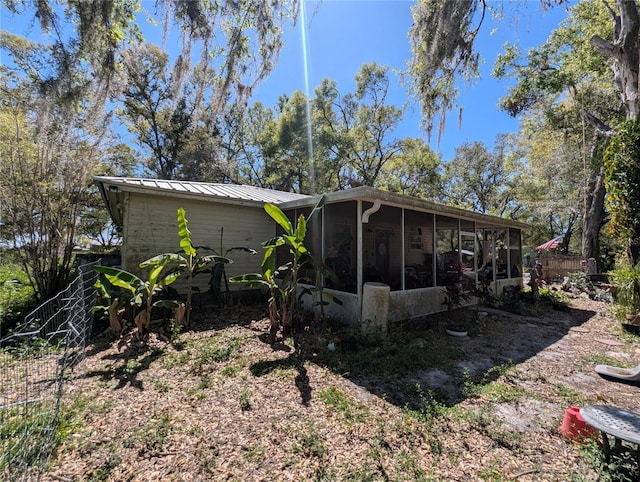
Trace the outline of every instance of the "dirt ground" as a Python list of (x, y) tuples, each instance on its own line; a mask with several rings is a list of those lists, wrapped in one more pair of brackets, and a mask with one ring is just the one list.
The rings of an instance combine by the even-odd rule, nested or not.
[(481, 308), (470, 337), (448, 337), (441, 317), (414, 321), (414, 327), (390, 330), (397, 342), (363, 345), (325, 333), (273, 340), (267, 336), (268, 324), (263, 307), (236, 307), (197, 313), (198, 327), (171, 340), (167, 335), (153, 335), (147, 345), (126, 337), (115, 341), (107, 333), (95, 339), (83, 367), (75, 373), (66, 390), (67, 433), (44, 481), (152, 481), (407, 480), (497, 480), (514, 481), (629, 480), (637, 475), (603, 469), (598, 459), (601, 451), (595, 440), (570, 441), (558, 432), (566, 407), (605, 403), (637, 411), (640, 388), (601, 379), (592, 368), (598, 363), (614, 363), (629, 367), (640, 363), (640, 338), (624, 332), (609, 313), (609, 305), (577, 295), (566, 310), (551, 310), (536, 316), (522, 316)]

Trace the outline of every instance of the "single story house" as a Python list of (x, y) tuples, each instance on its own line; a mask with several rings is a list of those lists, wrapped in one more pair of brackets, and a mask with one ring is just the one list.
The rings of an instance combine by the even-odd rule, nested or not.
[[(324, 279), (325, 289), (341, 299), (343, 305), (329, 304), (325, 310), (350, 322), (361, 320), (367, 286), (388, 286), (388, 321), (398, 321), (445, 310), (445, 276), (455, 262), (462, 264), (465, 282), (470, 289), (485, 281), (495, 293), (502, 293), (505, 287), (522, 285), (522, 230), (528, 227), (523, 223), (437, 204), (388, 192), (365, 186), (327, 194), (322, 212), (309, 223), (306, 244), (312, 254), (319, 257), (336, 273), (334, 279)], [(222, 253), (231, 247), (242, 246), (256, 249), (258, 256), (236, 251), (229, 255), (235, 262), (226, 268), (229, 276), (260, 271), (262, 252), (261, 243), (275, 236), (279, 229), (262, 208), (265, 203), (277, 204), (292, 221), (311, 212), (320, 197), (271, 190), (251, 186), (111, 177), (95, 177), (96, 182), (114, 222), (122, 228), (122, 268), (135, 272), (140, 261), (163, 252), (172, 252), (178, 249), (176, 210), (181, 207), (185, 209), (194, 245), (209, 246)], [(206, 291), (208, 279), (195, 279), (201, 290)], [(238, 285), (232, 285), (231, 289), (243, 289)]]

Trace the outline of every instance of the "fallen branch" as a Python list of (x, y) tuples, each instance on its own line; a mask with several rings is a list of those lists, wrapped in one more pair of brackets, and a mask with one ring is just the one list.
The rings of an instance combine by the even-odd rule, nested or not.
[(538, 473), (539, 471), (539, 469), (531, 469), (519, 473), (514, 476), (514, 479), (517, 479), (523, 476), (528, 475), (534, 473)]

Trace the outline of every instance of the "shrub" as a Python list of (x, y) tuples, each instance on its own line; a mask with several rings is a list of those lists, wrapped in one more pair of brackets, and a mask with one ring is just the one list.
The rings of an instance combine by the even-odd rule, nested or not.
[(539, 294), (540, 296), (539, 301), (544, 304), (554, 309), (564, 310), (568, 308), (568, 300), (567, 296), (563, 293), (559, 291), (551, 290), (547, 288), (541, 289)]
[[(322, 196), (308, 216), (300, 215), (295, 227), (282, 210), (275, 205), (270, 203), (265, 204), (264, 208), (266, 212), (283, 230), (283, 234), (262, 243), (265, 250), (262, 263), (262, 273), (251, 273), (230, 278), (230, 282), (239, 282), (251, 287), (266, 287), (269, 291), (269, 316), (271, 323), (271, 333), (274, 334), (281, 328), (284, 334), (299, 321), (301, 314), (301, 294), (298, 289), (302, 282), (302, 268), (307, 263), (311, 256), (304, 243), (307, 233), (307, 224), (312, 217), (323, 208), (325, 196)], [(287, 248), (291, 257), (289, 261), (283, 264), (277, 258), (276, 249), (282, 246)]]
[(27, 275), (19, 265), (11, 262), (10, 264), (0, 265), (0, 333), (4, 334), (22, 322), (26, 314), (35, 308), (37, 303), (34, 290), (28, 281)]
[(539, 293), (537, 297), (530, 291), (517, 290), (499, 295), (493, 295), (489, 294), (482, 298), (482, 305), (488, 307), (495, 308), (521, 315), (535, 315), (545, 310), (550, 309), (565, 310), (568, 306), (568, 300), (564, 293), (546, 288), (540, 288)]
[(625, 313), (634, 314), (640, 313), (640, 262), (634, 266), (628, 263), (626, 263), (609, 273), (613, 285), (617, 286), (617, 304), (624, 309)]
[(635, 120), (628, 120), (616, 128), (616, 134), (612, 137), (606, 149), (603, 157), (605, 170), (606, 202), (610, 218), (609, 227), (612, 234), (619, 240), (625, 243), (630, 260), (634, 264), (640, 262), (640, 190), (636, 189), (640, 181), (640, 165), (637, 160), (640, 156), (640, 123)]

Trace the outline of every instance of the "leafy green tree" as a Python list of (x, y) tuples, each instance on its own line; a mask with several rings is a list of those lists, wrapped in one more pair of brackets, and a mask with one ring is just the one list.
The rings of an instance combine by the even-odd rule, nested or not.
[(313, 122), (317, 134), (318, 144), (322, 146), (323, 164), (316, 164), (316, 184), (322, 187), (322, 191), (342, 190), (348, 187), (349, 181), (347, 174), (349, 169), (348, 160), (348, 150), (351, 144), (346, 134), (348, 130), (345, 126), (349, 119), (344, 114), (341, 104), (341, 97), (335, 81), (325, 78), (315, 90), (312, 102), (313, 108)]
[[(457, 92), (455, 86), (456, 79), (472, 80), (478, 77), (479, 54), (475, 50), (475, 41), (491, 4), (482, 0), (467, 0), (456, 2), (444, 0), (420, 0), (413, 9), (414, 22), (410, 34), (413, 56), (409, 69), (413, 90), (421, 101), (424, 120), (428, 131), (433, 125), (435, 114), (442, 114), (440, 127), (444, 128), (442, 115), (456, 105)], [(640, 22), (639, 7), (635, 1), (616, 0), (614, 6), (603, 0), (601, 5), (607, 13), (610, 27), (608, 34), (599, 30), (585, 35), (594, 51), (607, 59), (626, 120), (640, 121)], [(606, 120), (591, 114), (586, 116), (595, 127), (606, 136), (612, 136), (615, 130), (615, 123), (608, 124)], [(517, 99), (516, 105), (526, 107), (530, 96), (526, 95)], [(545, 7), (561, 4), (563, 0), (541, 2)], [(562, 75), (551, 75), (548, 80), (563, 82)], [(582, 64), (585, 73), (591, 73), (589, 64)], [(609, 208), (615, 210), (620, 203), (609, 203)], [(635, 249), (629, 246), (628, 252), (634, 256)], [(633, 257), (631, 263), (636, 264), (639, 260)], [(599, 211), (597, 205), (590, 210)], [(597, 201), (596, 195), (591, 200)]]
[(319, 137), (323, 142), (335, 171), (340, 173), (339, 187), (343, 188), (361, 185), (378, 186), (378, 179), (385, 164), (401, 152), (400, 141), (392, 135), (401, 120), (402, 110), (387, 103), (389, 85), (388, 68), (374, 63), (362, 65), (355, 77), (356, 88), (355, 92), (340, 96), (335, 83), (330, 81), (324, 81), (316, 91), (314, 124), (320, 129)]
[(407, 138), (399, 142), (401, 152), (396, 155), (384, 165), (381, 171), (379, 184), (381, 188), (394, 192), (436, 202), (441, 200), (442, 192), (442, 169), (440, 157), (435, 153), (421, 139)]
[[(40, 26), (50, 45), (42, 50), (42, 58), (36, 63), (15, 61), (20, 68), (43, 80), (41, 87), (51, 92), (75, 85), (73, 92), (67, 89), (66, 100), (75, 103), (82, 88), (92, 87), (104, 102), (128, 84), (129, 113), (140, 144), (149, 149), (152, 172), (164, 177), (173, 177), (179, 174), (193, 178), (219, 180), (224, 173), (216, 162), (215, 143), (210, 140), (216, 136), (218, 118), (230, 100), (237, 105), (244, 105), (253, 89), (273, 68), (282, 44), (281, 37), (286, 24), (297, 17), (297, 0), (270, 2), (234, 2), (174, 1), (164, 2), (151, 12), (141, 0), (119, 0), (107, 2), (65, 2), (63, 7), (50, 0), (28, 0), (19, 2), (2, 0), (7, 11), (27, 19), (32, 16), (35, 24)], [(160, 55), (152, 56), (144, 41), (142, 22), (145, 32), (157, 33), (182, 48), (171, 63)], [(78, 72), (92, 81), (84, 84), (77, 82)], [(97, 109), (94, 116), (104, 118), (106, 111)], [(155, 82), (142, 73), (158, 74)], [(123, 65), (130, 78), (120, 77)], [(142, 69), (136, 76), (134, 66)], [(148, 56), (139, 56), (146, 48)]]
[[(527, 146), (528, 163), (533, 177), (541, 175), (539, 188), (548, 194), (536, 204), (536, 213), (545, 217), (539, 224), (548, 226), (541, 230), (537, 242), (561, 232), (565, 234), (564, 246), (568, 246), (574, 228), (582, 227), (582, 255), (587, 258), (599, 258), (600, 231), (606, 220), (604, 178), (602, 155), (610, 130), (607, 124), (614, 123), (623, 116), (616, 98), (612, 75), (605, 58), (593, 49), (590, 42), (594, 35), (610, 36), (611, 32), (609, 15), (603, 3), (598, 0), (581, 2), (568, 10), (569, 15), (540, 47), (529, 50), (524, 59), (516, 45), (507, 45), (504, 52), (496, 61), (494, 76), (515, 78), (518, 82), (500, 102), (501, 107), (512, 115), (523, 116), (522, 142)], [(527, 192), (534, 195), (535, 190), (531, 188)]]
[(263, 146), (268, 130), (273, 125), (274, 113), (272, 109), (266, 107), (260, 102), (256, 102), (246, 109), (235, 104), (230, 105), (222, 117), (219, 125), (218, 150), (222, 165), (221, 170), (228, 181), (263, 187), (267, 187), (265, 165), (270, 161), (265, 158)]
[(515, 186), (517, 198), (524, 206), (519, 215), (521, 220), (525, 221), (533, 227), (528, 240), (532, 245), (536, 245), (560, 234), (565, 235), (562, 245), (565, 250), (569, 248), (572, 237), (583, 217), (583, 193), (584, 183), (582, 178), (583, 168), (580, 146), (575, 144), (580, 139), (567, 137), (562, 131), (539, 115), (530, 114), (524, 117), (518, 143), (524, 158), (526, 175), (520, 176)]
[[(101, 195), (93, 183), (89, 188), (86, 203), (80, 215), (78, 230), (81, 236), (85, 236), (89, 243), (97, 243), (104, 251), (112, 250), (119, 244), (121, 236), (120, 229), (113, 223)], [(122, 176), (129, 177), (133, 175), (137, 162), (133, 151), (128, 144), (119, 143), (114, 145), (106, 147), (102, 150), (104, 158), (101, 166), (97, 168), (97, 174), (107, 176)]]
[[(435, 116), (440, 115), (439, 133), (441, 134), (445, 126), (444, 121), (446, 113), (455, 107), (457, 94), (455, 83), (458, 78), (470, 79), (478, 77), (479, 54), (473, 51), (473, 47), (488, 8), (487, 3), (481, 0), (462, 0), (453, 2), (446, 0), (419, 0), (412, 8), (413, 24), (409, 33), (412, 49), (412, 59), (409, 64), (408, 72), (411, 78), (411, 88), (416, 98), (420, 101), (425, 129), (431, 133)], [(474, 23), (479, 12), (479, 19)]]
[(312, 194), (360, 185), (382, 186), (378, 179), (385, 165), (406, 149), (416, 155), (420, 149), (415, 142), (404, 145), (392, 135), (401, 118), (402, 110), (387, 103), (389, 81), (387, 68), (374, 63), (363, 65), (356, 76), (356, 91), (342, 96), (335, 82), (325, 78), (310, 99), (300, 91), (280, 97), (274, 110), (266, 108), (259, 102), (245, 110), (231, 109), (226, 113), (221, 124), (221, 152), (230, 179), (283, 190)]
[[(34, 44), (23, 37), (0, 31), (0, 49), (12, 59), (2, 66), (2, 114), (8, 114), (8, 122), (3, 124), (2, 183), (0, 190), (4, 228), (12, 243), (20, 248), (32, 282), (41, 297), (53, 294), (66, 285), (81, 208), (86, 204), (87, 188), (100, 158), (100, 143), (108, 129), (106, 103), (119, 87), (116, 77), (129, 46), (144, 42), (139, 20), (145, 21), (146, 28), (175, 26), (181, 51), (172, 69), (174, 92), (181, 93), (185, 81), (193, 90), (194, 105), (180, 104), (180, 97), (172, 97), (170, 145), (183, 143), (183, 134), (189, 131), (189, 109), (198, 107), (198, 121), (206, 125), (222, 111), (231, 95), (237, 103), (245, 102), (255, 85), (269, 73), (276, 61), (285, 24), (297, 14), (296, 1), (263, 2), (259, 1), (239, 2), (170, 1), (162, 3), (154, 13), (145, 10), (146, 4), (140, 0), (121, 0), (98, 2), (71, 1), (60, 4), (51, 0), (1, 0), (6, 12), (21, 16), (25, 25), (35, 24), (41, 27), (45, 44)], [(169, 162), (163, 169), (173, 172)]]
[(179, 177), (189, 143), (194, 135), (194, 110), (193, 99), (187, 99), (188, 91), (181, 90), (177, 95), (175, 91), (181, 87), (176, 84), (175, 76), (168, 74), (168, 55), (157, 47), (150, 44), (144, 44), (138, 47), (134, 47), (125, 52), (123, 64), (123, 107), (119, 111), (119, 117), (127, 123), (129, 131), (135, 135), (138, 143), (151, 154), (144, 165), (149, 172), (161, 179), (172, 179)]
[(609, 65), (613, 73), (613, 78), (625, 111), (626, 120), (640, 120), (639, 69), (639, 60), (640, 16), (638, 10), (638, 4), (634, 1), (616, 0), (614, 10), (609, 3), (602, 1), (609, 15), (609, 20), (612, 26), (611, 35), (605, 37), (597, 33), (591, 37), (590, 43), (594, 50), (609, 60)]
[(387, 98), (389, 86), (388, 68), (373, 63), (363, 65), (355, 76), (356, 90), (351, 99), (349, 95), (344, 101), (346, 111), (351, 110), (352, 101), (357, 103), (353, 109), (354, 121), (352, 128), (349, 133), (349, 149), (348, 153), (351, 166), (358, 181), (365, 185), (376, 186), (378, 177), (383, 166), (391, 159), (400, 152), (400, 147), (397, 139), (390, 136), (401, 120), (402, 110), (392, 105), (387, 104)]
[(444, 198), (449, 204), (487, 214), (514, 217), (515, 212), (521, 208), (515, 201), (515, 183), (517, 171), (513, 165), (512, 157), (518, 155), (509, 151), (510, 147), (514, 143), (509, 141), (509, 136), (502, 135), (497, 137), (494, 151), (490, 152), (485, 145), (479, 142), (466, 143), (456, 149), (454, 158), (445, 165), (444, 182)]
[[(640, 260), (640, 227), (637, 222), (640, 217), (640, 203), (638, 203), (637, 188), (638, 172), (640, 168), (637, 128), (640, 117), (640, 19), (637, 2), (617, 0), (615, 11), (608, 3), (604, 3), (613, 26), (612, 35), (606, 39), (599, 35), (594, 35), (589, 42), (596, 51), (608, 59), (624, 110), (626, 121), (619, 127), (605, 153), (605, 184), (607, 188), (607, 205), (612, 216), (612, 228), (626, 244), (626, 250), (631, 264), (636, 265)], [(629, 223), (625, 229), (616, 220)], [(624, 180), (619, 179), (622, 174)]]
[(291, 190), (311, 194), (321, 191), (336, 189), (340, 168), (336, 166), (330, 150), (332, 146), (327, 141), (316, 118), (318, 116), (317, 103), (298, 90), (291, 95), (281, 95), (275, 108), (268, 108), (258, 101), (246, 109), (233, 106), (225, 113), (220, 124), (219, 153), (226, 170), (225, 175), (230, 181), (285, 190)]
[(295, 91), (291, 97), (284, 95), (279, 98), (278, 104), (278, 115), (271, 125), (268, 125), (264, 133), (262, 146), (265, 157), (271, 159), (271, 162), (267, 163), (264, 171), (267, 185), (280, 190), (307, 193), (312, 193), (311, 183), (313, 155), (313, 138), (307, 113), (308, 103), (306, 96), (300, 91)]
[(87, 188), (101, 164), (100, 151), (101, 141), (108, 128), (101, 122), (104, 118), (96, 114), (102, 104), (98, 95), (91, 89), (89, 80), (79, 70), (65, 85), (48, 83), (46, 62), (53, 51), (59, 48), (40, 45), (3, 32), (0, 36), (0, 46), (10, 53), (15, 65), (14, 70), (4, 69), (0, 76), (0, 139), (0, 202), (4, 224), (3, 235), (21, 254), (23, 265), (38, 296), (42, 299), (54, 294), (67, 285), (73, 260), (73, 249), (79, 236), (78, 226), (89, 200)]
[[(177, 77), (184, 77), (187, 72), (194, 70), (207, 73), (197, 85), (203, 99), (208, 90), (209, 104), (219, 113), (231, 92), (239, 101), (245, 101), (257, 83), (268, 75), (275, 64), (282, 44), (281, 33), (289, 20), (296, 20), (298, 0), (286, 0), (271, 2), (256, 1), (240, 2), (225, 0), (212, 2), (169, 0), (147, 10), (148, 3), (141, 0), (120, 0), (95, 2), (73, 1), (62, 2), (65, 8), (60, 8), (56, 0), (2, 0), (2, 4), (9, 12), (22, 16), (27, 24), (32, 20), (46, 34), (52, 34), (51, 42), (61, 47), (56, 53), (63, 61), (48, 62), (51, 82), (60, 85), (71, 79), (78, 68), (86, 69), (93, 82), (107, 99), (116, 73), (129, 46), (144, 43), (142, 23), (145, 31), (154, 30), (165, 38), (170, 29), (177, 38), (168, 39), (181, 48), (173, 68)], [(182, 85), (176, 78), (176, 85)]]
[(607, 192), (607, 204), (611, 213), (611, 230), (619, 238), (624, 240), (630, 260), (640, 259), (640, 188), (640, 125), (640, 121), (630, 120), (620, 125), (605, 153), (605, 169)]

